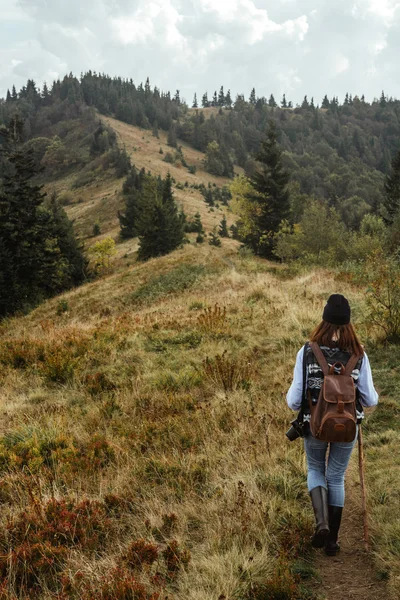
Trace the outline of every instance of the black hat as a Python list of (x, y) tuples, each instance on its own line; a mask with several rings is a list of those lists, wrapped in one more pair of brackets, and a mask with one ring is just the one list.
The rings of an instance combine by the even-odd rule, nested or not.
[(324, 309), (323, 316), (323, 320), (329, 323), (337, 325), (344, 325), (350, 323), (351, 311), (349, 303), (347, 299), (343, 295), (339, 294), (332, 294), (329, 298), (327, 303)]

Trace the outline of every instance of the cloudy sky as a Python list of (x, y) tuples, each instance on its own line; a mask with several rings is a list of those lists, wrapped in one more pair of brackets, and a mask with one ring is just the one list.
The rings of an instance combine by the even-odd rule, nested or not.
[(255, 85), (257, 94), (269, 96), (272, 91), (278, 99), (284, 93), (295, 102), (300, 102), (305, 94), (319, 102), (324, 94), (337, 95), (342, 99), (345, 93), (364, 94), (370, 101), (384, 89), (387, 95), (400, 96), (400, 80), (398, 67), (400, 44), (400, 0), (0, 0), (0, 98), (13, 83), (18, 89), (31, 77), (40, 85), (45, 81), (49, 83), (71, 71), (77, 75), (88, 69), (133, 78), (137, 84), (149, 76), (152, 84), (171, 91), (180, 90), (183, 97), (190, 103), (195, 91), (200, 95), (206, 90), (211, 93), (222, 85), (233, 93), (248, 93)]

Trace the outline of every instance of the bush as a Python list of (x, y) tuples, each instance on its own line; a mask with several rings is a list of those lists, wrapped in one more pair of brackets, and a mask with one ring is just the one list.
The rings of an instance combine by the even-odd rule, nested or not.
[(242, 388), (246, 389), (250, 386), (254, 370), (252, 363), (245, 357), (233, 358), (229, 358), (226, 351), (221, 355), (217, 355), (212, 359), (207, 357), (203, 362), (203, 371), (206, 378), (213, 384), (221, 388), (226, 392)]
[(151, 279), (149, 282), (139, 287), (131, 296), (132, 300), (135, 304), (141, 304), (155, 301), (159, 299), (175, 293), (180, 293), (194, 286), (205, 273), (205, 267), (202, 265), (181, 265), (167, 273)]

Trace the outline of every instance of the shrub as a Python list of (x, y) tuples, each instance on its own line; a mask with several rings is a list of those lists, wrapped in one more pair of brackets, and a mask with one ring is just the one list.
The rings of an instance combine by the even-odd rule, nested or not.
[(63, 313), (68, 312), (69, 308), (68, 301), (64, 299), (63, 299), (58, 302), (56, 312), (58, 316), (62, 315)]
[(164, 157), (163, 160), (165, 162), (170, 163), (168, 164), (173, 164), (175, 163), (175, 159), (172, 153), (171, 152), (167, 152)]
[(73, 203), (74, 199), (74, 196), (72, 192), (68, 191), (63, 191), (58, 197), (58, 203), (62, 206), (67, 206)]
[(203, 362), (203, 371), (206, 378), (215, 385), (222, 388), (226, 392), (241, 388), (248, 388), (250, 384), (253, 373), (252, 363), (245, 358), (230, 358), (226, 351), (221, 355), (217, 355), (212, 359), (207, 357)]
[(178, 542), (175, 540), (171, 540), (165, 549), (162, 553), (166, 563), (167, 575), (169, 579), (174, 579), (177, 575), (179, 571), (182, 567), (185, 567), (189, 564), (191, 557), (189, 550), (186, 549), (179, 546)]
[(151, 279), (150, 281), (140, 287), (132, 294), (131, 298), (135, 304), (141, 304), (155, 301), (159, 299), (175, 293), (180, 293), (196, 284), (201, 277), (205, 274), (205, 267), (202, 265), (181, 265), (167, 273)]
[(215, 304), (213, 308), (205, 308), (203, 312), (198, 316), (197, 320), (199, 328), (203, 331), (209, 333), (221, 333), (225, 329), (226, 323), (226, 307), (221, 308), (218, 304)]
[(196, 175), (197, 167), (194, 165), (189, 165), (188, 167), (188, 171), (189, 173), (194, 175), (195, 173)]
[(158, 558), (159, 550), (158, 546), (143, 539), (138, 539), (131, 543), (124, 557), (124, 560), (131, 569), (138, 570), (142, 570), (144, 566), (151, 566)]

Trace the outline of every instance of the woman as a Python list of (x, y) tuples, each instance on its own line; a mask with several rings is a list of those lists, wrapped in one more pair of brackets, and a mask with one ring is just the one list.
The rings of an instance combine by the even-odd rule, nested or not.
[[(359, 355), (359, 359), (351, 374), (356, 388), (356, 402), (357, 424), (355, 440), (348, 442), (324, 442), (313, 437), (310, 430), (310, 398), (313, 405), (317, 403), (324, 376), (323, 372), (308, 344), (298, 352), (294, 372), (294, 378), (287, 395), (288, 406), (293, 410), (301, 409), (304, 428), (304, 443), (308, 468), (308, 485), (316, 520), (316, 528), (312, 541), (313, 547), (324, 547), (328, 555), (335, 556), (341, 548), (337, 542), (345, 498), (344, 483), (345, 474), (353, 448), (357, 439), (359, 425), (364, 417), (363, 407), (375, 406), (378, 402), (378, 395), (374, 387), (368, 358), (350, 322), (351, 310), (347, 299), (338, 293), (330, 296), (324, 309), (322, 321), (311, 335), (310, 341), (318, 343), (330, 367), (338, 361), (345, 365), (353, 354)], [(329, 445), (329, 458), (325, 459)], [(306, 378), (305, 386), (303, 386), (304, 373)]]

